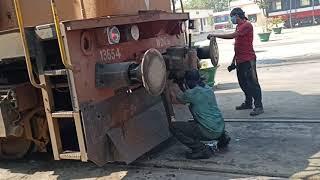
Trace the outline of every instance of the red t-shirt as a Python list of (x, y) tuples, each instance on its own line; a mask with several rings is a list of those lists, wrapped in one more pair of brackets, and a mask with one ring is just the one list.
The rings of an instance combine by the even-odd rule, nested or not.
[(254, 60), (256, 59), (256, 55), (255, 52), (253, 48), (253, 27), (251, 23), (247, 21), (244, 21), (237, 25), (236, 30), (238, 35), (235, 39), (235, 53), (236, 61), (238, 64), (241, 63)]

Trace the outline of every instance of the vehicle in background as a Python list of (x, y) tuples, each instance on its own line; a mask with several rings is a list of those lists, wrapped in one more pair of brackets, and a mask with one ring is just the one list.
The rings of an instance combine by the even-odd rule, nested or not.
[(320, 24), (320, 7), (319, 0), (297, 0), (293, 1), (287, 0), (271, 0), (269, 3), (269, 7), (268, 11), (269, 17), (282, 17), (284, 21), (285, 21), (284, 26), (288, 28), (292, 26), (293, 27), (297, 27), (315, 25)]
[(232, 28), (232, 25), (230, 21), (230, 11), (222, 11), (224, 12), (219, 12), (213, 13), (213, 17), (214, 27), (215, 30), (219, 30)]

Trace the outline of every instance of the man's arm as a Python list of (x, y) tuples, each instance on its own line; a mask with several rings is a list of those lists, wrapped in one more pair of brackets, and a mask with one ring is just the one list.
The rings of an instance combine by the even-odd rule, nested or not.
[(170, 83), (170, 96), (173, 103), (174, 104), (186, 104), (187, 102), (182, 101), (181, 98), (177, 98), (183, 96), (183, 93), (178, 85), (174, 83)]
[(237, 37), (238, 36), (238, 32), (236, 31), (232, 33), (229, 33), (223, 34), (217, 33), (209, 34), (208, 37), (208, 39), (211, 39), (211, 37), (215, 37), (225, 39), (233, 39)]
[(227, 33), (223, 34), (217, 33), (210, 34), (208, 35), (208, 39), (212, 39), (210, 38), (215, 37), (225, 39), (233, 39), (239, 36), (244, 36), (251, 32), (253, 32), (253, 26), (249, 23), (247, 23), (238, 28), (235, 32), (231, 33)]
[(231, 64), (234, 64), (235, 66), (236, 62), (236, 56), (234, 55), (233, 59)]
[(227, 68), (229, 72), (230, 72), (237, 68), (236, 65), (236, 57), (235, 55), (230, 66), (227, 67), (229, 68)]

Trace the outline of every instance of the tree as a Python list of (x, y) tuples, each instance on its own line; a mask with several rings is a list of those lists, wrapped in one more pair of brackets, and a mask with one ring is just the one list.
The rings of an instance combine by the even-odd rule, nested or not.
[(268, 1), (266, 0), (255, 0), (256, 4), (260, 7), (259, 8), (263, 10), (263, 12), (264, 16), (269, 17), (268, 11), (269, 5)]
[(211, 9), (216, 12), (227, 10), (228, 10), (229, 6), (229, 0), (189, 0), (185, 2), (185, 5), (186, 9)]

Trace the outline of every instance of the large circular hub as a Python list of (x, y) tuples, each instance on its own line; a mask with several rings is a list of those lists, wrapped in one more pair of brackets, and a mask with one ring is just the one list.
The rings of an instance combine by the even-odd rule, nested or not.
[(162, 55), (158, 50), (154, 49), (148, 49), (150, 50), (146, 51), (143, 57), (141, 64), (141, 74), (143, 84), (145, 88), (150, 95), (157, 96), (161, 94), (165, 88), (166, 84), (167, 76), (166, 65)]
[(210, 44), (209, 46), (201, 47), (197, 48), (197, 54), (200, 59), (211, 59), (212, 64), (213, 66), (217, 66), (219, 62), (219, 52), (218, 45), (216, 41), (216, 38), (211, 38), (210, 40)]
[(219, 51), (218, 46), (216, 40), (216, 38), (211, 38), (210, 40), (210, 44), (209, 49), (210, 57), (211, 61), (214, 66), (217, 66), (219, 62)]

